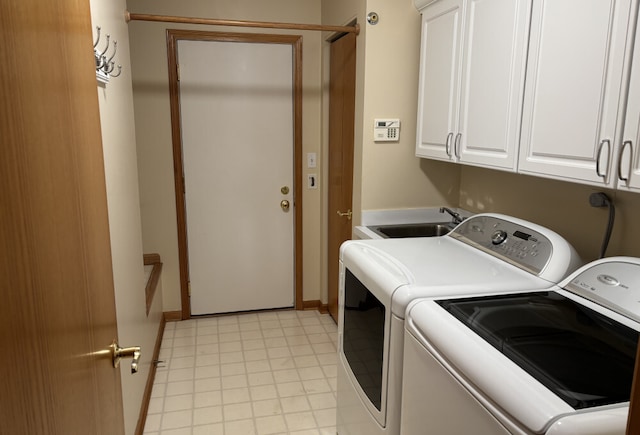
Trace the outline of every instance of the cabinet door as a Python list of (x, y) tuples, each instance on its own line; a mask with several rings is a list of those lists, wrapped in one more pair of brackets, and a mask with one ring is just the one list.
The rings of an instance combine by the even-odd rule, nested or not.
[(619, 189), (636, 191), (640, 191), (640, 33), (637, 28), (636, 32), (633, 56), (633, 64), (630, 75), (630, 80), (624, 131), (617, 170), (618, 184)]
[(531, 0), (469, 0), (466, 7), (463, 57), (462, 63), (461, 101), (458, 130), (454, 138), (455, 152), (462, 162), (515, 171), (520, 131), (521, 110), (524, 92), (524, 77), (531, 8)]
[(612, 160), (617, 131), (617, 115), (621, 93), (625, 48), (630, 10), (630, 0), (562, 0), (562, 1), (536, 1), (532, 13), (531, 35), (528, 60), (519, 165), (519, 172), (528, 173), (593, 184), (613, 185)]
[(457, 116), (459, 95), (459, 70), (462, 36), (463, 0), (443, 0), (423, 9), (422, 26), (420, 77), (416, 155), (450, 161), (453, 157), (452, 148)]

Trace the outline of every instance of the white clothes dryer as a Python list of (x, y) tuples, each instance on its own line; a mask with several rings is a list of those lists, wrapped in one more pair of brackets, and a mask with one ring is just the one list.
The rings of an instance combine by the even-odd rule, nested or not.
[(640, 323), (640, 258), (613, 257), (589, 263), (557, 286), (542, 290), (414, 301), (408, 309), (405, 335), (403, 399), (401, 435), (455, 435), (470, 433), (477, 435), (517, 434), (574, 435), (625, 435)]
[(579, 267), (581, 262), (575, 251), (567, 241), (551, 230), (523, 220), (498, 214), (477, 214), (462, 222), (449, 234), (437, 237), (348, 241), (342, 245), (340, 255), (338, 380), (337, 403), (337, 431), (339, 435), (398, 435), (400, 431), (402, 368), (405, 311), (409, 303), (416, 298), (470, 294), (479, 290), (498, 292), (548, 287), (558, 282)]

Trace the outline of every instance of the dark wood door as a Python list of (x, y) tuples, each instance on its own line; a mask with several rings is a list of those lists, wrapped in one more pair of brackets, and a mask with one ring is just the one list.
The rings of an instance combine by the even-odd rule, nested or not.
[(331, 44), (330, 59), (329, 147), (329, 164), (328, 173), (329, 181), (328, 204), (328, 310), (334, 320), (338, 320), (339, 249), (342, 242), (351, 238), (352, 230), (351, 214), (352, 210), (353, 182), (355, 97), (356, 43), (356, 34), (350, 33), (336, 40)]
[(11, 0), (0, 2), (0, 136), (0, 296), (0, 339), (3, 355), (0, 361), (0, 434), (124, 434), (120, 371), (112, 367), (109, 346), (117, 334), (100, 124), (92, 46), (91, 22), (88, 1), (66, 0), (47, 2), (36, 0)]

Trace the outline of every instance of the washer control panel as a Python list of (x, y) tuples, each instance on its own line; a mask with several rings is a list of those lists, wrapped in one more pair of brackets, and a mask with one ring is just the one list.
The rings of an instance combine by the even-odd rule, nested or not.
[(459, 240), (493, 255), (499, 257), (508, 262), (536, 274), (541, 274), (551, 257), (553, 249), (551, 241), (540, 232), (517, 223), (509, 221), (493, 216), (473, 216), (456, 227), (449, 235)]
[(564, 287), (567, 290), (580, 295), (627, 317), (640, 321), (640, 260), (607, 259), (580, 272)]

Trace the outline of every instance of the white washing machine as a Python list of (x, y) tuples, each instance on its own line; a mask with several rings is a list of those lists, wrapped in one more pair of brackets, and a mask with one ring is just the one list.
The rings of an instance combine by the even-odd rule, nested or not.
[(438, 237), (349, 241), (342, 244), (340, 257), (338, 381), (337, 402), (337, 431), (339, 435), (368, 435), (385, 434), (398, 435), (400, 431), (403, 344), (405, 311), (409, 303), (416, 298), (470, 294), (479, 290), (511, 292), (514, 288), (525, 290), (547, 287), (560, 281), (580, 266), (580, 259), (567, 241), (552, 231), (529, 222), (499, 214), (478, 214), (464, 221), (447, 235)]
[(625, 435), (640, 323), (640, 258), (612, 257), (586, 265), (557, 286), (545, 290), (414, 301), (407, 310), (404, 362), (403, 404), (401, 435), (435, 434), (442, 435), (472, 434), (477, 435), (519, 434), (572, 435)]

